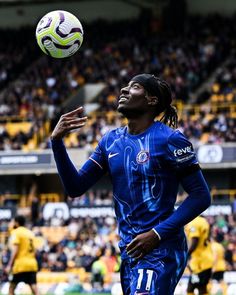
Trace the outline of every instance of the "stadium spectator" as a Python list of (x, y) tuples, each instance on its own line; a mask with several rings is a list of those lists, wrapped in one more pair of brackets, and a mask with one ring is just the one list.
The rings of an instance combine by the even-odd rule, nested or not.
[[(35, 58), (39, 57), (39, 50), (36, 46), (33, 53), (26, 57), (21, 49), (22, 60), (16, 59), (18, 79), (5, 88), (0, 95), (1, 106), (0, 113), (5, 116), (19, 116), (33, 122), (35, 134), (39, 133), (40, 126), (47, 120), (56, 121), (59, 114), (63, 113), (62, 104), (82, 86), (88, 82), (108, 81), (108, 86), (98, 99), (103, 111), (110, 111), (116, 109), (115, 97), (118, 96), (119, 88), (126, 83), (129, 76), (141, 71), (145, 64), (145, 70), (154, 74), (160, 74), (171, 84), (175, 97), (183, 101), (188, 101), (195, 89), (206, 79), (216, 66), (227, 58), (231, 47), (231, 37), (234, 33), (233, 27), (228, 25), (234, 20), (213, 15), (206, 17), (190, 17), (186, 24), (186, 29), (180, 34), (170, 35), (170, 32), (152, 32), (146, 18), (140, 18), (129, 23), (129, 30), (127, 30), (127, 23), (122, 21), (116, 24), (107, 24), (102, 21), (87, 26), (87, 37), (83, 46), (78, 54), (66, 61), (55, 60), (42, 56), (35, 62)], [(107, 128), (113, 128), (113, 123), (99, 122), (98, 126), (92, 126), (93, 134), (83, 133), (79, 135), (78, 141), (75, 145), (71, 143), (72, 147), (83, 147), (88, 143), (92, 145), (98, 141)], [(21, 148), (22, 141), (30, 146), (30, 135), (21, 134), (14, 139), (6, 138), (5, 143), (0, 145), (3, 150)], [(231, 136), (231, 130), (226, 134), (219, 135), (213, 130), (209, 141), (217, 141), (219, 136), (229, 141), (235, 140), (235, 135)], [(46, 134), (36, 142), (34, 148), (38, 145), (42, 148), (50, 147)], [(24, 46), (18, 48), (25, 48), (25, 35), (21, 36), (17, 30), (18, 42), (24, 42)], [(100, 38), (96, 38), (98, 29), (104, 32)], [(14, 51), (18, 49), (14, 43), (8, 46)], [(3, 62), (3, 80), (6, 75)], [(29, 42), (32, 51), (34, 42)], [(219, 79), (219, 83), (223, 83), (225, 79)], [(229, 69), (224, 76), (229, 76)], [(234, 76), (230, 75), (230, 83)], [(29, 29), (26, 34), (31, 34)], [(29, 67), (24, 66), (34, 63)], [(192, 31), (197, 32), (193, 36)], [(4, 48), (4, 52), (10, 52)]]
[(6, 272), (4, 270), (7, 266), (9, 262), (11, 254), (11, 252), (9, 248), (8, 247), (4, 247), (2, 250), (1, 257), (1, 264), (2, 268), (0, 272), (0, 279), (2, 283), (7, 282), (8, 282), (8, 276)]
[(67, 257), (65, 253), (64, 254), (64, 249), (62, 245), (59, 244), (56, 248), (56, 251), (55, 260), (52, 266), (51, 265), (51, 270), (59, 272), (66, 271), (67, 267)]
[(98, 291), (102, 291), (104, 287), (104, 279), (108, 272), (107, 266), (103, 259), (102, 258), (102, 253), (98, 253), (96, 258), (94, 262), (92, 263), (91, 270), (92, 278), (91, 280), (93, 288)]
[[(108, 217), (114, 221), (105, 223), (109, 233), (110, 234), (105, 235), (101, 232), (99, 232), (99, 228), (104, 224), (104, 218), (85, 218), (81, 216), (77, 219), (72, 218), (68, 220), (68, 229), (71, 223), (77, 225), (75, 230), (72, 231), (76, 236), (71, 244), (71, 236), (69, 232), (65, 240), (58, 243), (63, 246), (64, 252), (67, 258), (67, 271), (69, 272), (76, 268), (76, 269), (83, 268), (89, 273), (91, 272), (91, 266), (96, 257), (96, 253), (100, 250), (101, 251), (105, 248), (112, 249), (112, 260), (115, 267), (115, 259), (118, 263), (115, 272), (119, 271), (119, 249), (117, 248), (118, 238), (117, 234), (116, 221), (114, 217)], [(225, 222), (220, 222), (219, 224), (218, 216), (206, 216), (212, 228), (212, 235), (222, 242), (221, 243), (225, 250), (226, 258), (226, 271), (236, 271), (235, 250), (236, 246), (235, 233), (235, 225), (234, 214), (230, 215), (221, 215), (221, 218), (225, 218)], [(37, 253), (37, 259), (39, 267), (42, 272), (51, 270), (57, 250), (57, 244), (53, 245), (48, 239), (48, 237), (43, 235), (43, 229), (47, 223), (41, 218), (40, 227), (36, 226), (33, 230), (36, 237), (43, 238), (44, 242), (39, 241), (40, 245), (36, 242), (36, 248), (40, 249)], [(83, 239), (84, 232), (83, 229), (85, 223), (90, 223), (91, 221), (96, 224), (95, 232), (91, 232)], [(106, 279), (109, 285), (109, 278), (112, 277), (114, 281), (114, 272), (110, 273), (111, 269), (107, 274)], [(221, 227), (217, 226), (225, 223), (227, 226), (227, 233), (223, 232)], [(6, 222), (6, 226), (2, 227), (3, 233), (8, 231), (9, 222)], [(86, 279), (85, 283), (82, 279), (83, 286), (87, 287), (91, 284)], [(7, 249), (2, 240), (0, 245), (1, 249)], [(26, 225), (30, 227), (30, 215)], [(96, 196), (97, 192), (93, 190), (93, 194)], [(5, 254), (5, 250), (0, 253)]]
[(39, 208), (40, 204), (39, 200), (37, 196), (33, 196), (32, 198), (31, 207), (31, 221), (34, 227), (36, 225), (39, 218)]

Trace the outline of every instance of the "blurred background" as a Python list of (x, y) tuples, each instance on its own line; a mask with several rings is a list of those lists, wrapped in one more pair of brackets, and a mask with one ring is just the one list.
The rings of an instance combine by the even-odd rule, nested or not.
[[(73, 200), (67, 196), (60, 182), (50, 148), (50, 134), (61, 114), (82, 104), (89, 119), (88, 124), (78, 133), (71, 133), (65, 140), (70, 156), (78, 168), (84, 163), (104, 133), (125, 123), (116, 112), (117, 98), (120, 89), (137, 73), (150, 72), (170, 82), (179, 116), (179, 129), (192, 141), (212, 195), (213, 205), (204, 213), (211, 225), (213, 235), (219, 239), (224, 247), (227, 266), (224, 279), (228, 287), (227, 295), (236, 294), (236, 106), (236, 1), (232, 0), (110, 0), (76, 1), (32, 0), (18, 1), (0, 1), (0, 215), (0, 269), (7, 265), (10, 253), (8, 242), (10, 221), (16, 213), (27, 216), (27, 226), (32, 228), (37, 238), (37, 255), (39, 266), (38, 281), (42, 294), (91, 294), (104, 293), (121, 295), (119, 280), (120, 259), (117, 244), (118, 240), (116, 224), (112, 207), (112, 189), (109, 179), (105, 177), (83, 196)], [(35, 40), (35, 29), (38, 22), (45, 13), (56, 9), (66, 10), (79, 17), (84, 29), (84, 42), (78, 53), (68, 59), (58, 60), (48, 57), (41, 52)], [(176, 295), (185, 295), (188, 275), (186, 271), (176, 290)], [(8, 280), (1, 275), (0, 294), (7, 294)], [(16, 294), (30, 294), (26, 285), (20, 283)], [(186, 196), (180, 187), (178, 198), (179, 204)], [(213, 286), (211, 294), (222, 294), (218, 289)]]

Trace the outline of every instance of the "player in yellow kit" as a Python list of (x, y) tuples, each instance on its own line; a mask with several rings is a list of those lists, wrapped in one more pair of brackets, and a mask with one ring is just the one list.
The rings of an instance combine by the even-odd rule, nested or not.
[(213, 254), (211, 246), (209, 239), (210, 231), (210, 227), (208, 221), (203, 217), (199, 216), (186, 225), (186, 232), (188, 240), (189, 250), (189, 261), (188, 266), (190, 270), (191, 274), (189, 280), (187, 290), (187, 295), (193, 295), (196, 288), (199, 295), (204, 295), (208, 294), (207, 285), (210, 279), (212, 271), (213, 263)]
[(225, 284), (223, 280), (224, 276), (224, 273), (226, 269), (225, 252), (225, 250), (223, 246), (217, 238), (212, 237), (211, 241), (211, 245), (213, 253), (214, 260), (212, 272), (212, 280), (217, 281), (223, 294), (226, 294), (227, 285)]
[(14, 295), (14, 291), (16, 287), (19, 282), (24, 282), (29, 285), (34, 295), (38, 295), (36, 280), (36, 275), (38, 268), (37, 262), (35, 256), (34, 237), (34, 233), (25, 227), (25, 220), (24, 216), (19, 215), (14, 218), (14, 224), (10, 239), (11, 245), (11, 257), (7, 267), (6, 266), (5, 272), (9, 274), (12, 271), (13, 277), (10, 283), (9, 291), (9, 295)]
[(223, 245), (218, 242), (217, 239), (212, 237), (211, 245), (212, 247), (214, 259), (213, 270), (212, 279), (214, 279), (218, 281), (219, 282), (223, 280), (224, 273), (226, 269), (225, 252)]

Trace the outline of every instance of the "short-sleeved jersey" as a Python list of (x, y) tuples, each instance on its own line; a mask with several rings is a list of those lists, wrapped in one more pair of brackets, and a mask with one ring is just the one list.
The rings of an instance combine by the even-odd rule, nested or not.
[[(113, 184), (114, 206), (119, 228), (119, 233), (121, 238), (120, 247), (125, 247), (136, 235), (151, 229), (173, 213), (179, 184), (179, 174), (187, 167), (197, 163), (196, 157), (191, 144), (180, 131), (172, 129), (158, 121), (150, 126), (146, 131), (138, 135), (130, 135), (127, 130), (127, 127), (118, 128), (107, 133), (99, 143), (95, 151), (89, 158), (94, 162), (102, 169), (109, 172)], [(175, 246), (178, 247), (179, 243), (175, 241)], [(180, 234), (183, 240), (184, 235)]]
[(213, 252), (214, 262), (212, 271), (214, 272), (225, 271), (226, 269), (225, 252), (224, 246), (219, 243), (214, 241), (212, 241), (211, 244), (212, 250)]
[(194, 273), (198, 273), (213, 267), (213, 254), (210, 241), (209, 240), (210, 227), (208, 222), (207, 221), (204, 217), (199, 216), (196, 218), (188, 224), (185, 227), (188, 240), (189, 244), (190, 243), (192, 238), (198, 238), (198, 244), (196, 249), (192, 252), (190, 262), (190, 267), (193, 272)]
[(11, 232), (10, 243), (12, 245), (18, 245), (18, 252), (15, 260), (13, 266), (13, 274), (19, 273), (22, 272), (36, 272), (38, 269), (37, 262), (35, 256), (34, 235), (30, 230), (24, 227), (21, 226)]

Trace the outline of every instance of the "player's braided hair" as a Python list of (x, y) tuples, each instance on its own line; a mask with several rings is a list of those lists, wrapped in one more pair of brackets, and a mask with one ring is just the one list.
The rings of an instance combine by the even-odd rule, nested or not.
[(160, 95), (161, 93), (160, 102), (158, 103), (157, 112), (158, 110), (158, 115), (164, 111), (164, 115), (161, 117), (160, 121), (164, 122), (163, 123), (168, 125), (173, 128), (177, 128), (178, 122), (178, 118), (177, 109), (173, 106), (171, 105), (172, 99), (172, 94), (171, 89), (168, 83), (154, 76), (158, 83), (159, 89)]
[(131, 79), (131, 80), (139, 83), (144, 87), (148, 94), (154, 95), (158, 98), (158, 102), (156, 111), (158, 115), (164, 112), (164, 114), (160, 120), (165, 124), (169, 125), (171, 127), (175, 128), (177, 127), (178, 119), (177, 111), (175, 107), (171, 105), (172, 101), (172, 94), (171, 89), (168, 83), (165, 81), (151, 74), (148, 74), (145, 73), (137, 75)]

